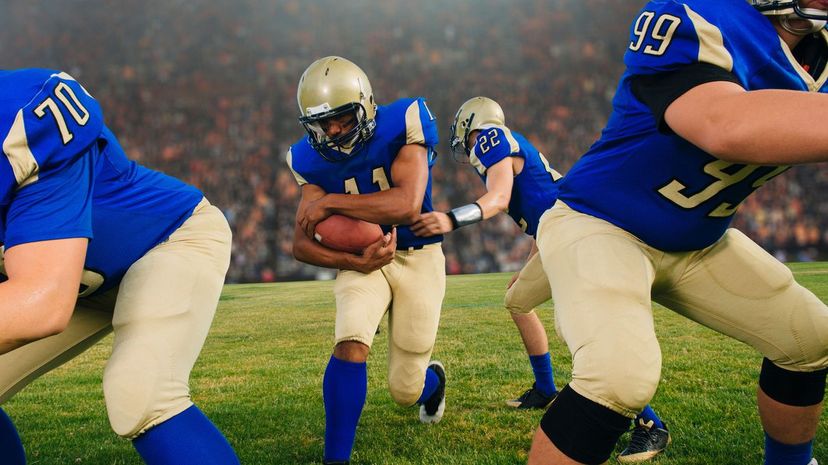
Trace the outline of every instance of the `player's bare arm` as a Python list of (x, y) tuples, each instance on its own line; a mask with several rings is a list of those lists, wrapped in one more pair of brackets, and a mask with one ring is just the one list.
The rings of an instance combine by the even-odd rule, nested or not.
[(19, 244), (5, 251), (4, 264), (8, 280), (0, 284), (0, 354), (8, 352), (25, 344), (64, 331), (72, 314), (78, 293), (88, 241), (85, 237)]
[(396, 229), (367, 248), (359, 255), (334, 250), (323, 246), (306, 234), (305, 230), (300, 225), (300, 219), (309, 204), (325, 196), (325, 192), (318, 186), (311, 184), (304, 184), (302, 188), (302, 195), (298, 209), (294, 233), (293, 252), (296, 259), (306, 263), (330, 268), (352, 270), (364, 273), (369, 273), (378, 269), (392, 261), (396, 247)]
[[(784, 165), (828, 161), (828, 133), (814, 129), (814, 122), (828, 119), (828, 95), (788, 90), (767, 90), (745, 91), (740, 85), (730, 82), (718, 81), (702, 84), (688, 91), (668, 106), (664, 115), (665, 121), (677, 134), (716, 157), (728, 162), (764, 165)], [(748, 118), (744, 115), (762, 115), (758, 117)]]
[(412, 224), (418, 219), (428, 180), (428, 172), (427, 149), (423, 146), (409, 143), (401, 148), (391, 167), (391, 175), (393, 186), (379, 192), (355, 195), (349, 194), (329, 194), (308, 203), (304, 210), (300, 209), (299, 223), (310, 237), (316, 224), (332, 214), (337, 213), (379, 224)]
[[(488, 191), (476, 201), (482, 212), (482, 220), (487, 219), (507, 210), (509, 204), (515, 173), (515, 162), (519, 159), (512, 157), (507, 157), (493, 165), (486, 171), (487, 177), (486, 187)], [(421, 214), (418, 220), (412, 225), (411, 229), (414, 234), (421, 237), (426, 237), (450, 232), (455, 228), (448, 214), (436, 211)]]

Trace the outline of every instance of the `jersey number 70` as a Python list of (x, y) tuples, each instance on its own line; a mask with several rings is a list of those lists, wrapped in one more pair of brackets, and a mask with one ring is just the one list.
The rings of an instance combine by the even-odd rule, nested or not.
[[(53, 92), (57, 100), (61, 102), (64, 109), (78, 125), (83, 126), (88, 122), (90, 116), (88, 111), (79, 100), (72, 89), (65, 82), (59, 82), (55, 87)], [(67, 145), (74, 137), (68, 127), (63, 113), (55, 100), (50, 95), (40, 103), (33, 111), (38, 118), (41, 119), (46, 116), (47, 112), (51, 114), (57, 126), (61, 136), (63, 145)]]

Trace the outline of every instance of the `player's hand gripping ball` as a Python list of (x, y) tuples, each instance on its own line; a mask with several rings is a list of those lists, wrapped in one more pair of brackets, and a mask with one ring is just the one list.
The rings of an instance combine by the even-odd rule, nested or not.
[(314, 233), (314, 238), (324, 246), (336, 250), (357, 254), (361, 254), (366, 247), (379, 240), (383, 235), (381, 227), (377, 224), (337, 214), (333, 214), (317, 224)]

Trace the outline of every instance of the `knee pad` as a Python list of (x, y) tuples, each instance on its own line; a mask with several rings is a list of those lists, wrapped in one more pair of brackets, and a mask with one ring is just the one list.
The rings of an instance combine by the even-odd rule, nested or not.
[(794, 372), (779, 367), (768, 359), (764, 357), (760, 375), (759, 386), (769, 397), (776, 401), (787, 405), (803, 407), (815, 405), (821, 403), (824, 397), (828, 368), (810, 372)]
[(139, 380), (134, 377), (125, 376), (121, 377), (115, 376), (117, 371), (105, 371), (103, 383), (104, 394), (108, 417), (113, 430), (117, 435), (129, 439), (133, 439), (150, 428), (178, 414), (193, 405), (190, 400), (187, 386), (169, 386), (165, 389), (160, 388), (158, 383), (150, 379)]
[(414, 405), (419, 398), (422, 392), (422, 382), (418, 387), (407, 383), (402, 385), (395, 383), (389, 383), (389, 390), (394, 402), (401, 406), (406, 407)]
[(558, 395), (541, 420), (540, 427), (556, 447), (571, 459), (587, 464), (602, 464), (608, 460), (620, 436), (629, 429), (631, 419), (596, 403), (580, 395), (567, 385)]
[[(591, 362), (588, 366), (588, 370), (583, 370), (569, 382), (572, 387), (592, 400), (606, 406), (617, 413), (632, 418), (645, 407), (655, 394), (658, 385), (660, 374), (660, 363), (643, 364), (626, 362), (634, 359), (619, 348), (613, 355), (605, 350), (593, 354)], [(575, 367), (577, 366), (580, 359), (576, 359)], [(584, 359), (589, 355), (583, 355)]]

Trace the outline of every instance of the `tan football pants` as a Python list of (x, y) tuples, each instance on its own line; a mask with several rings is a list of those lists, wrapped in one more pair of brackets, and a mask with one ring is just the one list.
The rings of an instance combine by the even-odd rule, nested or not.
[(634, 417), (653, 397), (660, 376), (661, 355), (654, 329), (651, 300), (714, 330), (748, 344), (779, 366), (792, 371), (814, 371), (828, 366), (828, 307), (812, 293), (794, 281), (790, 270), (737, 230), (731, 229), (716, 243), (702, 250), (678, 253), (668, 253), (650, 247), (629, 233), (603, 220), (577, 212), (559, 201), (541, 217), (538, 240), (543, 266), (549, 278), (555, 303), (556, 321), (573, 357), (572, 388), (582, 395), (623, 415)]
[(425, 379), (425, 374), (436, 339), (442, 303), (445, 292), (445, 261), (440, 243), (427, 245), (418, 250), (398, 250), (393, 261), (379, 270), (367, 274), (346, 270), (339, 271), (334, 288), (336, 306), (335, 343), (346, 341), (356, 341), (371, 347), (376, 330), (384, 314), (388, 311), (388, 380), (389, 390), (395, 402), (404, 406), (413, 405), (422, 393)]
[(121, 436), (132, 438), (192, 406), (189, 394), (189, 375), (204, 342), (218, 303), (230, 257), (231, 232), (222, 212), (204, 199), (196, 208), (192, 216), (165, 241), (152, 249), (129, 268), (119, 287), (100, 296), (79, 299), (67, 329), (60, 334), (37, 341), (0, 356), (0, 404), (38, 377), (78, 355), (114, 329), (114, 341), (111, 355), (104, 370), (103, 385), (109, 419), (114, 431)]
[(540, 253), (536, 253), (531, 257), (520, 271), (517, 280), (507, 290), (504, 301), (505, 308), (511, 313), (525, 314), (532, 313), (534, 309), (552, 298), (550, 284), (542, 265)]

